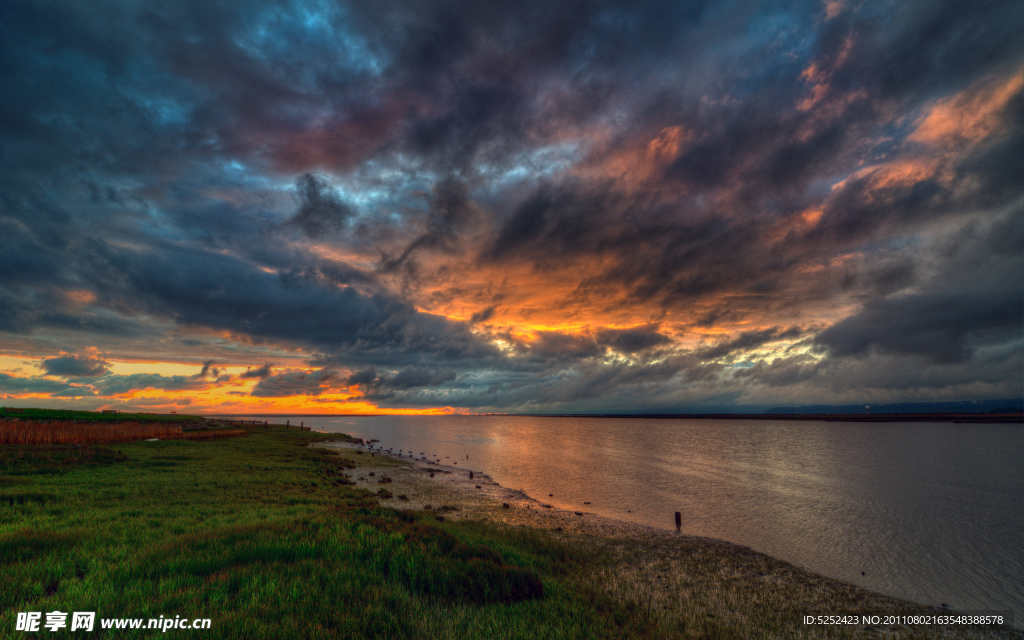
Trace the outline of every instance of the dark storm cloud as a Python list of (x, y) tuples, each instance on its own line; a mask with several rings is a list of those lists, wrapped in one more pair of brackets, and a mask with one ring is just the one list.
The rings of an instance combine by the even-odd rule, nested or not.
[(529, 343), (519, 345), (522, 352), (534, 358), (552, 363), (559, 362), (569, 362), (602, 356), (608, 348), (620, 353), (630, 355), (638, 354), (672, 343), (670, 338), (658, 332), (657, 327), (648, 326), (625, 329), (601, 329), (592, 334), (574, 334), (551, 331), (537, 331), (535, 340)]
[(310, 373), (300, 372), (289, 372), (272, 375), (260, 380), (251, 391), (251, 396), (262, 397), (283, 397), (299, 395), (317, 396), (329, 390), (332, 384), (341, 382), (336, 371), (326, 369), (322, 369)]
[[(722, 365), (702, 363), (691, 355), (680, 355), (649, 362), (605, 364), (593, 361), (580, 363), (576, 366), (552, 368), (523, 378), (503, 375), (498, 382), (485, 378), (474, 385), (474, 380), (460, 377), (460, 384), (447, 398), (447, 402), (463, 406), (486, 408), (505, 405), (519, 411), (564, 410), (565, 406), (581, 406), (597, 412), (635, 411), (640, 407), (630, 398), (645, 397), (644, 407), (673, 407), (673, 411), (693, 403), (695, 399), (707, 400), (708, 391), (715, 395), (722, 393)], [(728, 391), (734, 399), (739, 391)]]
[(609, 227), (621, 196), (604, 185), (593, 186), (578, 182), (570, 182), (563, 184), (543, 183), (520, 204), (504, 222), (485, 256), (489, 259), (506, 260), (512, 257), (528, 256), (540, 263), (555, 258), (589, 254), (596, 248), (594, 244), (608, 234), (614, 241), (617, 230)]
[(87, 387), (71, 387), (51, 394), (51, 397), (67, 397), (71, 398), (92, 397), (96, 396), (95, 391)]
[(137, 390), (152, 389), (171, 391), (205, 388), (206, 384), (196, 376), (165, 376), (157, 374), (148, 374), (143, 373), (127, 375), (109, 375), (92, 383), (92, 385), (100, 395), (108, 396), (126, 393)]
[(60, 310), (61, 302), (56, 295), (45, 295), (46, 291), (35, 291), (27, 295), (23, 291), (13, 290), (4, 295), (4, 303), (0, 307), (0, 321), (6, 330), (18, 333), (28, 333), (41, 327), (78, 332), (111, 338), (122, 338), (145, 335), (149, 332), (147, 326), (126, 318), (113, 317), (108, 314), (91, 310)]
[[(580, 2), (569, 11), (552, 3), (385, 3), (303, 7), (262, 3), (193, 2), (164, 8), (89, 12), (71, 7), (61, 14), (27, 2), (9, 14), (11, 39), (33, 54), (44, 41), (76, 57), (79, 66), (96, 65), (95, 74), (80, 81), (100, 84), (104, 73), (129, 77), (149, 92), (157, 92), (156, 78), (166, 79), (157, 102), (131, 104), (131, 94), (117, 96), (128, 125), (162, 141), (160, 151), (170, 151), (162, 133), (185, 134), (186, 152), (206, 157), (219, 151), (260, 157), (297, 169), (299, 164), (347, 167), (394, 148), (433, 163), (470, 169), (469, 160), (507, 162), (565, 122), (579, 124), (602, 118), (608, 105), (639, 104), (638, 112), (650, 118), (691, 119), (700, 96), (673, 95), (648, 79), (681, 60), (677, 74), (690, 81), (699, 62), (727, 71), (718, 83), (741, 95), (760, 90), (771, 97), (754, 113), (736, 109), (708, 113), (707, 122), (753, 123), (745, 133), (720, 125), (712, 138), (678, 160), (675, 168), (705, 187), (718, 184), (735, 158), (758, 154), (764, 175), (789, 181), (835, 152), (842, 143), (842, 132), (833, 126), (796, 145), (789, 136), (799, 117), (779, 127), (771, 124), (780, 102), (792, 104), (793, 94), (765, 90), (782, 77), (792, 81), (808, 58), (835, 59), (847, 36), (856, 40), (850, 60), (836, 68), (833, 81), (845, 90), (866, 86), (883, 97), (898, 89), (910, 94), (940, 82), (949, 87), (1003, 64), (1021, 49), (1008, 25), (1021, 10), (1007, 3), (938, 6), (911, 2), (892, 15), (869, 11), (847, 12), (824, 26), (807, 51), (795, 36), (796, 26), (821, 17), (816, 2), (759, 17), (752, 7), (658, 1), (637, 3)], [(723, 48), (710, 46), (715, 35), (760, 20), (773, 26), (759, 39)], [(539, 100), (537, 78), (568, 79), (570, 90)], [(767, 52), (780, 54), (752, 75), (722, 61), (757, 60)], [(84, 107), (98, 109), (104, 101), (93, 89)], [(942, 41), (943, 45), (908, 48), (908, 42)], [(45, 87), (27, 93), (43, 102)], [(670, 124), (640, 120), (636, 128)], [(123, 27), (111, 38), (110, 22)], [(950, 76), (949, 69), (971, 70)]]
[(836, 49), (851, 32), (864, 43), (853, 51), (847, 64), (836, 72), (836, 81), (846, 86), (868, 84), (884, 95), (911, 97), (945, 92), (1001, 67), (1020, 55), (1022, 47), (1013, 27), (1024, 19), (1024, 10), (1019, 3), (995, 1), (968, 3), (946, 1), (904, 3), (896, 7), (874, 7), (866, 11), (847, 11), (823, 32), (821, 43)]
[(764, 361), (758, 362), (749, 368), (741, 369), (734, 373), (735, 377), (741, 379), (750, 379), (770, 387), (789, 387), (813, 379), (817, 376), (821, 376), (823, 371), (828, 369), (829, 363), (819, 361), (812, 357), (806, 356), (795, 356), (786, 358), (774, 358), (770, 362)]
[(91, 377), (100, 376), (108, 372), (107, 363), (100, 359), (88, 356), (67, 355), (43, 360), (41, 364), (47, 375), (66, 377)]
[(202, 367), (200, 372), (192, 376), (193, 379), (204, 379), (208, 376), (216, 378), (220, 373), (220, 369), (214, 366), (215, 362), (214, 360), (208, 360), (203, 362)]
[(435, 386), (456, 379), (456, 372), (451, 368), (441, 368), (419, 367), (414, 366), (403, 369), (387, 382), (387, 386), (394, 389), (405, 389), (426, 386)]
[(531, 260), (538, 269), (561, 268), (573, 264), (585, 269), (592, 256), (608, 257), (612, 265), (588, 275), (581, 292), (613, 285), (626, 285), (632, 297), (642, 300), (654, 299), (671, 308), (683, 301), (741, 286), (758, 287), (771, 269), (786, 268), (785, 258), (770, 253), (756, 241), (766, 221), (746, 222), (715, 217), (697, 207), (689, 210), (685, 203), (674, 206), (652, 200), (648, 194), (624, 194), (606, 184), (567, 183), (556, 186), (543, 185), (524, 201), (504, 223), (493, 244), (482, 256), (485, 261)]
[(493, 305), (471, 315), (470, 323), (473, 324), (486, 322), (493, 317), (497, 307)]
[(816, 342), (835, 356), (864, 355), (874, 348), (884, 353), (921, 356), (935, 362), (944, 363), (960, 362), (969, 359), (979, 343), (989, 342), (993, 339), (1004, 341), (1019, 333), (1024, 324), (1024, 298), (1019, 294), (972, 293), (911, 294), (869, 301), (860, 313), (847, 317), (817, 335)]
[(356, 354), (365, 351), (382, 355), (437, 350), (436, 356), (457, 358), (466, 353), (481, 353), (479, 342), (460, 325), (416, 311), (396, 299), (380, 295), (364, 295), (353, 287), (339, 288), (303, 272), (271, 274), (252, 269), (239, 260), (221, 255), (191, 252), (185, 257), (170, 249), (166, 255), (139, 256), (117, 252), (105, 252), (100, 269), (126, 275), (124, 286), (131, 293), (136, 312), (150, 312), (173, 318), (178, 324), (219, 328), (263, 338), (283, 340)]
[[(913, 131), (940, 101), (994, 87), (1020, 71), (1024, 6), (1018, 2), (860, 4), (638, 1), (415, 2), (337, 3), (190, 1), (159, 5), (17, 1), (0, 8), (0, 296), (0, 325), (21, 350), (44, 356), (99, 344), (161, 343), (168, 331), (202, 333), (204, 340), (173, 339), (197, 361), (228, 357), (202, 347), (219, 340), (244, 363), (280, 358), (274, 349), (303, 354), (318, 373), (272, 373), (269, 363), (245, 373), (257, 396), (317, 395), (347, 379), (388, 401), (500, 407), (677, 406), (700, 399), (687, 390), (728, 401), (751, 387), (845, 389), (843, 379), (870, 387), (858, 364), (885, 360), (893, 389), (902, 379), (951, 393), (973, 379), (997, 388), (1015, 353), (1010, 340), (1020, 329), (1021, 185), (1024, 151), (1019, 88), (971, 136), (965, 125), (954, 142), (914, 140)], [(555, 279), (573, 292), (558, 305), (586, 325), (588, 311), (635, 315), (606, 328), (595, 320), (580, 335), (513, 325), (515, 313), (552, 304), (504, 296), (528, 270), (531, 286), (541, 291)], [(185, 380), (110, 375), (102, 366), (66, 356), (46, 359), (48, 375), (91, 376), (101, 392), (182, 386)], [(815, 340), (820, 364), (795, 356), (737, 369), (707, 362), (797, 339)], [(674, 315), (679, 327), (739, 326), (719, 341), (686, 354), (657, 324)], [(479, 271), (493, 278), (453, 320), (422, 311), (437, 301), (458, 301)], [(852, 306), (859, 310), (815, 336), (818, 316)], [(942, 365), (930, 382), (908, 364), (923, 359)], [(191, 384), (215, 384), (219, 373), (210, 360)], [(25, 347), (43, 337), (70, 347)], [(629, 356), (630, 364), (604, 362), (614, 352)], [(52, 393), (86, 393), (83, 387), (53, 387)]]
[(376, 402), (384, 402), (399, 406), (407, 404), (430, 404), (430, 401), (422, 399), (423, 396), (431, 397), (433, 389), (446, 386), (457, 379), (457, 372), (450, 367), (409, 366), (395, 373), (379, 373), (373, 369), (357, 372), (348, 378), (349, 384), (360, 384), (367, 399)]
[(429, 201), (429, 209), (426, 221), (426, 230), (403, 250), (397, 258), (384, 258), (381, 266), (384, 271), (393, 271), (407, 264), (417, 250), (433, 250), (445, 253), (455, 253), (460, 247), (461, 233), (480, 215), (469, 199), (467, 185), (451, 176), (434, 185)]
[(671, 342), (670, 338), (658, 332), (657, 327), (641, 327), (626, 329), (602, 329), (597, 332), (596, 339), (598, 343), (612, 348), (622, 353), (631, 354), (646, 351), (653, 348), (666, 345)]
[(340, 200), (336, 194), (332, 192), (329, 184), (322, 178), (306, 173), (296, 179), (296, 189), (300, 203), (296, 214), (288, 220), (288, 224), (294, 225), (302, 229), (309, 237), (316, 238), (340, 231), (354, 214), (352, 208)]
[(248, 369), (238, 376), (244, 379), (259, 379), (261, 380), (271, 375), (273, 363), (265, 363), (265, 364), (255, 369), (246, 368)]
[(377, 380), (379, 375), (376, 369), (371, 367), (371, 368), (354, 372), (347, 379), (346, 384), (351, 385), (367, 385), (372, 383)]
[(0, 373), (0, 392), (11, 394), (36, 393), (55, 393), (76, 388), (69, 384), (38, 377), (26, 378), (14, 376), (4, 373)]
[(8, 287), (23, 286), (36, 286), (51, 282), (61, 273), (60, 262), (55, 254), (42, 245), (21, 225), (5, 225), (3, 249), (0, 253), (0, 271), (3, 275), (4, 282)]
[(593, 337), (586, 335), (579, 335), (550, 331), (538, 331), (536, 340), (528, 345), (529, 354), (545, 358), (554, 358), (560, 360), (565, 359), (570, 360), (593, 357), (601, 354), (601, 349)]
[(140, 390), (151, 389), (170, 391), (201, 389), (208, 385), (192, 376), (164, 376), (156, 374), (144, 374), (118, 375), (106, 373), (90, 376), (74, 375), (79, 376), (75, 384), (71, 385), (41, 378), (19, 378), (0, 373), (0, 391), (8, 393), (48, 393), (53, 397), (75, 397), (112, 396)]
[(1004, 343), (1019, 351), (1019, 340), (1024, 321), (1024, 287), (1017, 276), (1024, 267), (1024, 256), (1020, 250), (1024, 243), (1024, 204), (1018, 203), (1000, 215), (974, 222), (938, 239), (931, 245), (916, 252), (921, 268), (935, 271), (933, 277), (917, 284), (918, 291), (868, 299), (859, 310), (817, 334), (813, 342), (834, 357), (863, 356), (873, 353), (918, 356), (934, 363), (949, 364), (971, 362), (984, 349)]
[(579, 375), (565, 384), (551, 389), (552, 398), (539, 397), (540, 402), (555, 400), (560, 402), (574, 401), (633, 392), (644, 386), (651, 386), (668, 381), (678, 376), (684, 368), (674, 361), (654, 364), (637, 366), (617, 365), (597, 367), (593, 366), (584, 367), (579, 371)]
[[(180, 326), (207, 327), (265, 340), (278, 340), (305, 345), (329, 356), (344, 354), (349, 362), (379, 358), (382, 364), (410, 363), (426, 357), (452, 360), (493, 355), (496, 351), (468, 332), (463, 325), (420, 312), (376, 286), (359, 272), (339, 265), (312, 266), (273, 274), (255, 268), (246, 260), (214, 251), (152, 239), (144, 252), (110, 244), (106, 238), (83, 236), (66, 245), (62, 262), (67, 274), (92, 283), (95, 301), (87, 307), (61, 309), (62, 294), (45, 288), (12, 288), (4, 302), (5, 330), (27, 333), (52, 329), (144, 336), (152, 319), (171, 321)], [(198, 376), (217, 375), (208, 361)]]

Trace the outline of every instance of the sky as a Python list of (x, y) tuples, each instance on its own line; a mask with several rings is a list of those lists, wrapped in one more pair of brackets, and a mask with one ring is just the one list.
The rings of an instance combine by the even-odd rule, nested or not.
[(477, 0), (74, 2), (10, 0), (0, 10), (0, 403), (10, 406), (244, 413), (653, 412), (751, 410), (780, 405), (956, 401), (1022, 397), (1024, 385), (1024, 4), (1017, 0), (761, 2)]

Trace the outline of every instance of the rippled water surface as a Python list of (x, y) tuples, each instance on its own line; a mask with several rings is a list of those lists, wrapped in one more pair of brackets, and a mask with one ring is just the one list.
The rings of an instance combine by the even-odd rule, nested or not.
[(1014, 610), (1018, 628), (1024, 621), (1024, 428), (1020, 425), (984, 425), (937, 423), (845, 423), (837, 422), (519, 417), (294, 417), (319, 430), (379, 439), (382, 447), (427, 455), (462, 468), (486, 472), (503, 486), (518, 488), (543, 502), (674, 530), (674, 511), (682, 512), (683, 532), (736, 542), (832, 577), (925, 604), (945, 603), (957, 610)]

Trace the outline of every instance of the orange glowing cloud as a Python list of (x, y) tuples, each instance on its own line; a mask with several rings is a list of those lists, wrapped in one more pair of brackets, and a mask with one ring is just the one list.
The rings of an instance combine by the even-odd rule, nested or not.
[[(568, 264), (559, 264), (540, 270), (525, 261), (498, 265), (449, 265), (440, 277), (428, 279), (416, 301), (421, 310), (445, 316), (456, 321), (470, 321), (477, 317), (479, 325), (487, 325), (498, 331), (510, 331), (516, 338), (525, 339), (539, 331), (557, 331), (565, 333), (575, 333), (602, 326), (629, 326), (663, 317), (665, 311), (653, 303), (648, 307), (628, 301), (630, 292), (619, 285), (597, 281), (598, 276), (615, 267), (615, 256), (591, 255)], [(596, 280), (588, 284), (588, 273)]]
[(931, 159), (919, 158), (899, 161), (881, 165), (871, 172), (871, 188), (877, 190), (900, 186), (906, 186), (916, 184), (930, 179), (937, 178), (942, 182), (947, 183), (952, 179), (940, 161)]
[(826, 21), (834, 18), (842, 12), (846, 4), (845, 0), (826, 0), (825, 5), (826, 16)]
[(852, 182), (864, 179), (869, 193), (901, 186), (910, 186), (931, 179), (936, 179), (945, 184), (949, 184), (954, 179), (948, 166), (941, 158), (924, 157), (912, 158), (898, 159), (888, 163), (869, 166), (855, 172), (843, 180), (833, 185), (832, 190), (837, 191), (846, 187)]
[[(810, 93), (798, 102), (797, 107), (799, 111), (808, 111), (826, 100), (832, 91), (829, 83), (836, 70), (843, 66), (848, 59), (853, 49), (854, 42), (851, 36), (844, 39), (843, 45), (834, 60), (828, 61), (817, 60), (812, 62), (799, 76), (800, 80), (810, 85)], [(840, 98), (841, 102), (848, 103), (852, 98)]]
[(149, 411), (180, 411), (185, 407), (190, 413), (203, 414), (246, 413), (332, 413), (355, 414), (442, 415), (458, 412), (453, 407), (434, 407), (423, 409), (401, 408), (381, 408), (350, 393), (326, 394), (314, 397), (304, 396), (291, 396), (279, 398), (258, 398), (241, 391), (230, 392), (224, 388), (210, 388), (203, 390), (178, 390), (142, 389), (102, 396), (56, 397), (47, 392), (27, 392), (2, 394), (6, 400), (37, 403), (43, 401), (49, 406), (81, 407), (83, 401), (103, 403), (96, 407), (140, 408)]
[[(44, 404), (55, 407), (81, 408), (86, 404), (94, 408), (134, 408), (147, 411), (185, 411), (196, 413), (313, 413), (441, 415), (456, 412), (453, 407), (411, 408), (382, 408), (364, 399), (361, 388), (344, 384), (325, 384), (321, 392), (315, 395), (296, 394), (277, 397), (262, 397), (251, 394), (260, 380), (239, 377), (246, 369), (237, 365), (222, 365), (218, 367), (219, 379), (199, 379), (194, 375), (202, 363), (186, 364), (149, 359), (144, 361), (110, 361), (110, 373), (101, 378), (95, 378), (83, 383), (63, 383), (50, 377), (24, 376), (25, 369), (41, 369), (42, 358), (28, 358), (16, 361), (6, 356), (0, 366), (9, 392), (0, 394), (3, 399), (19, 403)], [(118, 390), (117, 381), (126, 379), (142, 387)], [(180, 385), (183, 377), (189, 383), (179, 388), (160, 388), (162, 381)], [(80, 350), (95, 357), (99, 353), (94, 347)], [(144, 376), (164, 376), (166, 380), (152, 379)], [(298, 369), (281, 369), (286, 372)]]
[[(697, 139), (695, 132), (680, 125), (673, 125), (662, 129), (650, 140), (640, 140), (627, 144), (615, 143), (609, 150), (596, 154), (594, 159), (573, 167), (572, 174), (583, 178), (602, 180), (612, 179), (619, 188), (629, 192), (652, 188), (667, 166)], [(608, 135), (596, 134), (590, 139), (602, 141)]]
[(1010, 100), (1024, 89), (1024, 73), (1016, 73), (1002, 82), (987, 82), (935, 103), (919, 121), (917, 127), (908, 140), (928, 145), (944, 145), (968, 142), (976, 142), (992, 136), (1005, 126), (1002, 117)]
[(75, 306), (80, 307), (93, 303), (96, 299), (96, 295), (92, 292), (87, 290), (66, 290), (64, 295), (68, 302)]

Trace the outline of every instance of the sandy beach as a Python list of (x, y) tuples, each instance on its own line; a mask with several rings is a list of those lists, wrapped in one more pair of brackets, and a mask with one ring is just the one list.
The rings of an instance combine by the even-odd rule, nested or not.
[[(501, 486), (487, 475), (466, 469), (378, 452), (371, 453), (366, 445), (332, 442), (318, 445), (335, 449), (358, 465), (348, 473), (354, 483), (377, 494), (383, 488), (393, 497), (380, 499), (381, 504), (395, 508), (434, 511), (440, 520), (482, 520), (500, 526), (520, 526), (543, 530), (565, 542), (593, 553), (594, 561), (588, 563), (582, 579), (591, 585), (599, 585), (611, 596), (631, 601), (697, 637), (734, 631), (735, 637), (788, 638), (1024, 638), (1023, 631), (1006, 628), (907, 623), (905, 616), (949, 616), (955, 612), (904, 601), (823, 576), (730, 542), (687, 535), (608, 518), (584, 511), (567, 511), (547, 504), (520, 491)], [(822, 624), (817, 616), (839, 616), (843, 624)], [(806, 616), (814, 616), (815, 623), (808, 623)]]

